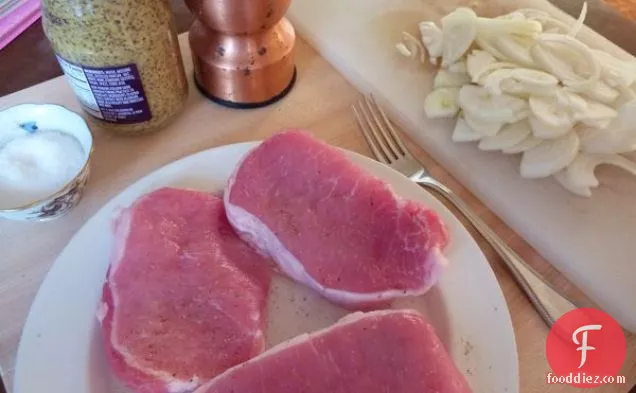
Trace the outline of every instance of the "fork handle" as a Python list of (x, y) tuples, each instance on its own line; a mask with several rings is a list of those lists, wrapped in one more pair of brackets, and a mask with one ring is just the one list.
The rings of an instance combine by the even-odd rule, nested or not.
[(552, 326), (556, 320), (566, 313), (578, 307), (558, 292), (549, 284), (541, 278), (539, 274), (531, 267), (502, 240), (474, 211), (449, 188), (432, 178), (428, 177), (421, 177), (418, 179), (414, 179), (417, 184), (435, 190), (449, 201), (461, 212), (501, 257), (517, 281), (548, 327)]

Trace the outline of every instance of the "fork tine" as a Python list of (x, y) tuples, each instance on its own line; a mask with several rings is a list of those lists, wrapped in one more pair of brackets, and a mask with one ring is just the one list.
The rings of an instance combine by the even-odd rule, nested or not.
[(389, 163), (397, 159), (399, 157), (394, 154), (393, 150), (387, 144), (386, 140), (383, 136), (383, 132), (379, 124), (376, 119), (372, 109), (366, 101), (365, 97), (358, 102), (362, 115), (365, 120), (368, 127), (371, 131), (370, 135), (374, 140), (375, 144), (380, 147), (380, 148), (389, 162)]
[(410, 153), (403, 142), (402, 138), (399, 135), (395, 128), (389, 120), (382, 107), (378, 104), (373, 95), (371, 95), (371, 99), (377, 110), (379, 112), (384, 124), (385, 124), (388, 131), (391, 139), (395, 142), (401, 151), (400, 153), (405, 156), (410, 157)]
[(375, 127), (378, 131), (379, 137), (383, 145), (387, 146), (391, 153), (394, 158), (397, 159), (403, 156), (404, 154), (396, 145), (391, 136), (389, 135), (390, 131), (385, 123), (380, 120), (378, 113), (380, 109), (378, 104), (374, 100), (373, 96), (365, 96), (364, 101), (368, 109), (372, 116)]
[(381, 162), (386, 164), (390, 163), (386, 156), (382, 153), (374, 141), (375, 137), (369, 127), (370, 125), (364, 120), (360, 114), (361, 110), (357, 106), (357, 105), (353, 103), (352, 108), (355, 116), (359, 127), (369, 147), (376, 158)]

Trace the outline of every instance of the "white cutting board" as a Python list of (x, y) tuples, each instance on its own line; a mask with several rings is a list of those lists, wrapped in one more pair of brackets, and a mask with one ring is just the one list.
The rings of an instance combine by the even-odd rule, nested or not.
[[(402, 30), (417, 36), (417, 22), (424, 20), (436, 21), (460, 5), (475, 5), (478, 15), (495, 16), (515, 8), (530, 7), (542, 9), (567, 22), (573, 22), (573, 18), (543, 0), (509, 0), (469, 2), (462, 0), (293, 0), (288, 16), (299, 33), (344, 75), (363, 92), (373, 92), (400, 126), (421, 146), (559, 270), (631, 332), (636, 332), (636, 179), (612, 168), (602, 167), (597, 170), (602, 186), (588, 199), (569, 194), (551, 179), (530, 181), (521, 179), (518, 172), (520, 157), (480, 151), (475, 144), (454, 144), (450, 137), (454, 121), (431, 121), (423, 114), (423, 102), (432, 85), (434, 70), (429, 66), (416, 64), (400, 56), (393, 47), (401, 39)], [(602, 48), (619, 57), (630, 58), (628, 54), (588, 28), (579, 37), (593, 46)]]

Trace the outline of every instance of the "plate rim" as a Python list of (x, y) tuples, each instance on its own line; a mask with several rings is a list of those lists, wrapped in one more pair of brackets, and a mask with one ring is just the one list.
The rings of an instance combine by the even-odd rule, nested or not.
[[(221, 150), (240, 149), (246, 154), (265, 140), (260, 139), (225, 144), (202, 149), (182, 156), (159, 166), (132, 180), (126, 185), (118, 190), (85, 220), (79, 228), (75, 231), (55, 258), (41, 282), (31, 303), (19, 337), (18, 346), (15, 358), (12, 388), (15, 393), (23, 393), (20, 389), (21, 371), (24, 366), (25, 347), (24, 342), (28, 337), (35, 338), (35, 334), (30, 330), (35, 330), (34, 321), (39, 303), (46, 303), (44, 293), (49, 287), (53, 287), (50, 283), (53, 272), (62, 269), (59, 261), (73, 242), (89, 225), (96, 217), (117, 206), (115, 202), (125, 194), (130, 193), (134, 188), (151, 185), (151, 181), (160, 173), (189, 160), (195, 160), (199, 156), (209, 155)], [(465, 232), (468, 238), (478, 250), (497, 292), (504, 306), (506, 324), (510, 331), (511, 335), (514, 363), (512, 367), (514, 371), (514, 392), (520, 392), (520, 382), (519, 355), (516, 335), (509, 306), (501, 286), (488, 259), (479, 246), (476, 240), (464, 225), (451, 210), (442, 204), (438, 197), (425, 188), (418, 186), (421, 192), (437, 202), (440, 208), (446, 211), (457, 223), (461, 230)], [(366, 155), (338, 146), (333, 145), (328, 141), (322, 141), (363, 162), (372, 166), (380, 167), (410, 182), (412, 181), (407, 177), (389, 166), (381, 163)], [(437, 211), (438, 207), (433, 210)]]

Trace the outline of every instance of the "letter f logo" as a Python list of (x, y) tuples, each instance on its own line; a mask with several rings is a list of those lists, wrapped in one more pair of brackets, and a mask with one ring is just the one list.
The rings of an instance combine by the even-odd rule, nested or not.
[[(578, 368), (580, 369), (586, 363), (586, 359), (587, 351), (591, 350), (595, 350), (596, 348), (588, 345), (588, 331), (593, 330), (601, 330), (602, 325), (584, 325), (575, 330), (572, 336), (572, 341), (576, 344), (581, 346), (577, 348), (577, 351), (581, 351), (581, 362)], [(582, 333), (582, 339), (580, 343), (577, 337), (579, 333)]]

